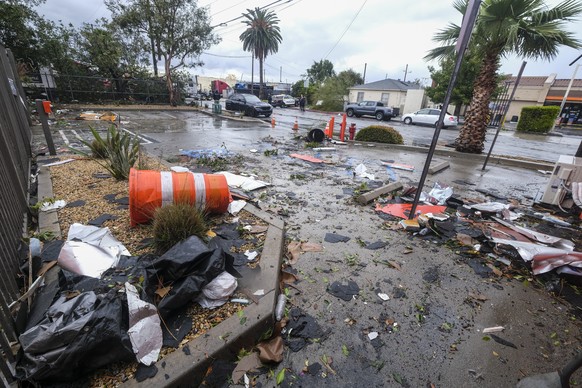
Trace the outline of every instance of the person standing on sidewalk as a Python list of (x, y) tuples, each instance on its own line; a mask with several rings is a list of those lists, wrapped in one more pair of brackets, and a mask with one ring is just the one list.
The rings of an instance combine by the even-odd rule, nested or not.
[(301, 95), (299, 102), (299, 106), (301, 111), (304, 112), (305, 110), (306, 99), (304, 95)]

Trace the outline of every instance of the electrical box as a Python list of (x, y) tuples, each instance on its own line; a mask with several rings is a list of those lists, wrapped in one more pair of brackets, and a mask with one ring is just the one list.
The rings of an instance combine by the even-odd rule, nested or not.
[(582, 158), (578, 158), (573, 156), (561, 155), (555, 165), (551, 176), (544, 192), (541, 202), (553, 205), (560, 205), (566, 194), (572, 187), (571, 182), (582, 182)]

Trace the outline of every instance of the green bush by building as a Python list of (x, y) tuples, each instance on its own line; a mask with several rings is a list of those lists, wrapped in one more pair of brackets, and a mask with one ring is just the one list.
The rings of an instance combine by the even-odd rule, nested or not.
[(357, 141), (362, 141), (382, 143), (391, 144), (403, 144), (403, 140), (402, 136), (398, 131), (393, 128), (388, 126), (378, 125), (372, 125), (367, 127), (363, 128), (357, 132), (355, 139)]
[(531, 106), (522, 108), (520, 117), (516, 130), (523, 132), (546, 133), (551, 130), (558, 116), (560, 109), (558, 106)]

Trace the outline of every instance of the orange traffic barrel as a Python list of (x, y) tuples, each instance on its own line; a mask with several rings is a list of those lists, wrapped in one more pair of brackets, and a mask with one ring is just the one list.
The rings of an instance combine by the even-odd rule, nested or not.
[(149, 222), (157, 208), (174, 203), (187, 203), (194, 204), (200, 208), (212, 213), (226, 213), (229, 204), (232, 200), (225, 175), (216, 174), (207, 174), (187, 172), (174, 172), (143, 170), (132, 169), (129, 178), (129, 200), (130, 222), (132, 226)]

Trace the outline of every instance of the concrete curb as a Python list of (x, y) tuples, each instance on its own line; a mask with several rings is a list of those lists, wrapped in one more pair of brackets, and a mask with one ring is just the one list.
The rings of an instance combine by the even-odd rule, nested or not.
[[(39, 211), (38, 218), (38, 228), (40, 233), (47, 232), (52, 232), (55, 237), (59, 238), (62, 236), (58, 218), (57, 210), (52, 210), (48, 211)], [(50, 172), (49, 167), (39, 166), (39, 171), (37, 179), (38, 185), (38, 203), (42, 202), (46, 198), (54, 198), (54, 197)], [(39, 158), (38, 157), (37, 162), (45, 159), (49, 159), (49, 157)]]

